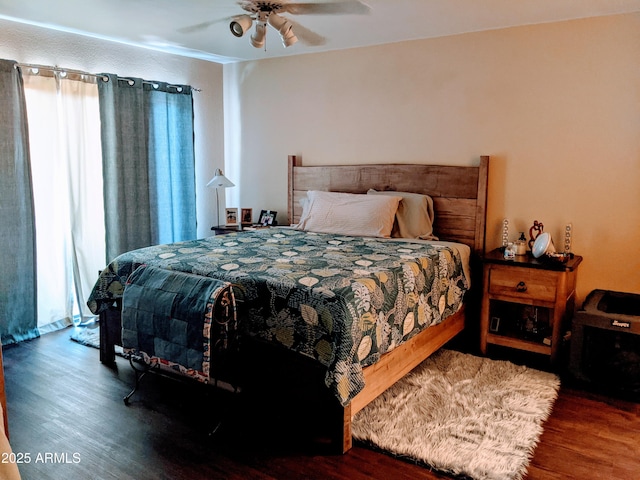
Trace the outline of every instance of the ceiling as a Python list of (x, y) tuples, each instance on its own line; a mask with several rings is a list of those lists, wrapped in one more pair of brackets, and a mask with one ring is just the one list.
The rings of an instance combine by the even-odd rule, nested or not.
[[(249, 32), (240, 38), (234, 37), (229, 30), (230, 17), (245, 13), (235, 0), (0, 0), (0, 18), (96, 37), (221, 63), (226, 63), (359, 47), (502, 28), (640, 11), (640, 0), (366, 0), (362, 2), (371, 8), (368, 14), (326, 15), (282, 15), (294, 21), (294, 30), (303, 33), (305, 28), (325, 38), (323, 45), (309, 46), (299, 42), (287, 48), (283, 46), (276, 31), (269, 26), (265, 48), (257, 49), (250, 45)], [(297, 0), (303, 3), (327, 3), (327, 0)], [(204, 23), (208, 25), (193, 31), (182, 30)], [(290, 3), (285, 0), (278, 3)]]

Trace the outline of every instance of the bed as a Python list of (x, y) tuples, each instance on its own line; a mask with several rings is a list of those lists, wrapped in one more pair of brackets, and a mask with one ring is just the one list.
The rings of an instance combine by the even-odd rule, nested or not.
[[(303, 166), (298, 156), (289, 156), (288, 212), (290, 222), (303, 227), (257, 230), (170, 245), (156, 246), (125, 254), (112, 262), (101, 274), (89, 302), (90, 308), (101, 316), (101, 360), (106, 363), (113, 361), (113, 344), (119, 343), (120, 317), (124, 287), (129, 276), (141, 265), (214, 279), (231, 285), (241, 307), (238, 315), (242, 333), (293, 350), (322, 364), (328, 370), (324, 381), (338, 400), (340, 417), (340, 449), (344, 452), (351, 448), (351, 418), (377, 396), (464, 329), (470, 284), (477, 288), (468, 268), (484, 250), (486, 203), (489, 157), (482, 157), (475, 167), (416, 165)], [(329, 198), (332, 203), (339, 193), (374, 198), (391, 209), (407, 200), (397, 192), (429, 195), (433, 210), (432, 235), (440, 240), (401, 240), (325, 232), (310, 220), (309, 210)], [(356, 216), (346, 218), (347, 230), (356, 222)], [(432, 297), (430, 305), (422, 304), (427, 297)], [(426, 272), (435, 265), (434, 273)]]

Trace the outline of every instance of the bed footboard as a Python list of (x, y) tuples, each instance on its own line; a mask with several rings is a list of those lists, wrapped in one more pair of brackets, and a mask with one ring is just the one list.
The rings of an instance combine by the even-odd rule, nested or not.
[(437, 325), (428, 328), (382, 357), (378, 362), (364, 369), (365, 387), (349, 404), (342, 408), (341, 416), (342, 426), (339, 432), (341, 436), (338, 443), (343, 454), (352, 447), (352, 439), (351, 422), (354, 415), (410, 371), (452, 339), (465, 328), (465, 307), (463, 306), (458, 312)]

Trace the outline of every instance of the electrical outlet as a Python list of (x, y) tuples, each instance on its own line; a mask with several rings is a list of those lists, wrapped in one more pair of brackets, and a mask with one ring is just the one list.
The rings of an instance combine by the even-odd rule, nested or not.
[(508, 245), (509, 241), (509, 221), (506, 217), (503, 221), (502, 238), (502, 246), (505, 247)]
[(572, 244), (572, 240), (573, 230), (572, 223), (567, 223), (565, 227), (564, 238), (564, 253), (571, 253)]

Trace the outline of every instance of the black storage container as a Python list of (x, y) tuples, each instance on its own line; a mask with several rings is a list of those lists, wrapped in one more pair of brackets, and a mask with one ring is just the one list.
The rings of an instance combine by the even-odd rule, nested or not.
[(636, 294), (603, 290), (593, 290), (586, 298), (582, 308), (573, 316), (569, 368), (572, 377), (613, 394), (622, 395), (636, 400), (640, 399), (640, 295)]

